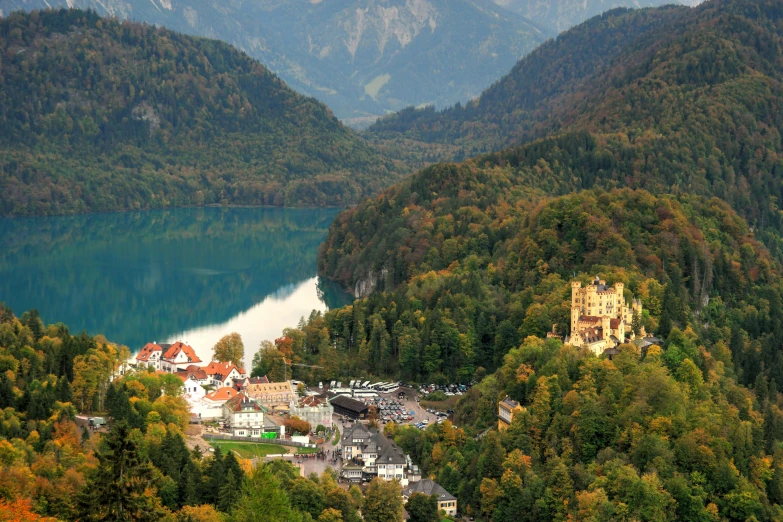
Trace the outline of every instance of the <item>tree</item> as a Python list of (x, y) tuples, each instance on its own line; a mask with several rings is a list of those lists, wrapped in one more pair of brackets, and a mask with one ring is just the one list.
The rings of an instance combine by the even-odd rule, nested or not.
[(284, 353), (279, 350), (269, 341), (262, 341), (259, 349), (254, 356), (252, 362), (252, 376), (257, 377), (267, 376), (271, 382), (279, 382), (284, 380), (286, 373)]
[(362, 510), (363, 519), (367, 522), (402, 522), (404, 511), (401, 493), (401, 485), (396, 481), (388, 482), (376, 477), (370, 484), (366, 492)]
[(223, 337), (213, 346), (213, 360), (221, 362), (230, 362), (239, 367), (243, 367), (244, 351), (244, 346), (241, 337), (238, 333), (234, 332)]
[(410, 516), (409, 520), (412, 522), (439, 522), (438, 499), (437, 495), (432, 495), (428, 496), (422, 493), (416, 492), (408, 500), (405, 507)]
[(205, 504), (206, 505), (190, 506), (185, 506), (176, 513), (177, 522), (224, 522), (225, 519), (223, 515), (211, 505)]
[(325, 508), (322, 512), (317, 518), (317, 522), (344, 522), (341, 512), (335, 509), (331, 508)]
[(77, 513), (80, 520), (91, 521), (105, 520), (128, 521), (159, 521), (167, 512), (161, 505), (155, 489), (151, 486), (154, 474), (154, 468), (146, 458), (142, 457), (136, 442), (130, 435), (130, 430), (126, 423), (118, 422), (104, 440), (105, 449), (98, 454), (99, 465), (86, 484), (78, 499)]
[(267, 466), (259, 466), (254, 469), (252, 474), (244, 482), (242, 488), (242, 495), (232, 515), (233, 522), (302, 522), (302, 515), (291, 508), (288, 497), (282, 488), (280, 483), (272, 474)]
[(310, 514), (315, 520), (319, 515), (324, 509), (326, 500), (325, 494), (320, 485), (311, 480), (304, 478), (297, 478), (288, 489), (288, 493), (290, 498), (292, 507), (300, 511)]
[(229, 469), (226, 474), (226, 478), (219, 491), (218, 508), (225, 513), (230, 513), (239, 498), (240, 492), (237, 480), (233, 470)]
[(283, 423), (289, 433), (293, 434), (308, 435), (311, 430), (311, 425), (307, 422), (295, 416), (285, 420)]
[(505, 451), (501, 444), (499, 434), (495, 431), (490, 431), (484, 438), (482, 446), (482, 451), (478, 461), (478, 469), (479, 475), (483, 478), (497, 479), (503, 474), (503, 463), (505, 459)]

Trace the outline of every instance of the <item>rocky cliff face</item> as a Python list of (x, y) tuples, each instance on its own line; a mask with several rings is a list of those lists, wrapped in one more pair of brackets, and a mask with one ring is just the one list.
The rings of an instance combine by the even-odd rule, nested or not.
[(592, 17), (600, 14), (608, 10), (620, 7), (635, 8), (656, 7), (668, 4), (679, 4), (691, 6), (698, 5), (703, 0), (494, 0), (496, 4), (532, 20), (559, 33)]
[(551, 35), (522, 17), (498, 6), (489, 0), (36, 0), (5, 0), (0, 6), (4, 15), (16, 9), (26, 10), (65, 6), (95, 9), (99, 14), (162, 25), (181, 32), (221, 39), (243, 50), (266, 65), (295, 89), (324, 101), (338, 117), (356, 122), (411, 105), (432, 104), (441, 107), (474, 97), (509, 70), (515, 62)]

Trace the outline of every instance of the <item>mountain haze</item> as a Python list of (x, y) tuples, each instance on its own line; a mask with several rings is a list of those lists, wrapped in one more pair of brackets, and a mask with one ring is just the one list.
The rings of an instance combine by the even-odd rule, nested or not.
[(295, 93), (259, 63), (225, 43), (187, 36), (152, 26), (102, 19), (97, 14), (76, 10), (17, 13), (0, 20), (0, 51), (2, 58), (0, 88), (0, 214), (46, 214), (224, 203), (289, 205), (345, 205), (377, 191), (397, 179), (396, 167), (338, 121), (323, 104)]
[(620, 7), (635, 8), (657, 7), (669, 4), (678, 4), (690, 6), (698, 5), (703, 0), (546, 0), (494, 0), (497, 4), (553, 30), (559, 33), (601, 13)]
[(315, 97), (324, 102), (342, 119), (367, 119), (412, 105), (430, 104), (443, 107), (475, 97), (551, 34), (518, 15), (499, 7), (489, 0), (254, 0), (7, 0), (1, 5), (5, 15), (16, 9), (28, 10), (59, 6), (90, 8), (101, 14), (155, 24), (186, 33), (223, 40), (243, 50), (266, 66), (299, 92)]

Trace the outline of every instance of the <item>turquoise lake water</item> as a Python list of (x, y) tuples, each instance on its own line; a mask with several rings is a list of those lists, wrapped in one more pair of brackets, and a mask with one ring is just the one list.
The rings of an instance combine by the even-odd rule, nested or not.
[(232, 208), (188, 208), (180, 209), (72, 216), (0, 219), (0, 298), (18, 314), (36, 307), (46, 323), (63, 322), (75, 333), (84, 330), (91, 335), (101, 333), (114, 342), (127, 345), (134, 352), (149, 341), (166, 342), (181, 340), (191, 344), (203, 360), (210, 360), (211, 348), (221, 336), (236, 331), (243, 336), (248, 364), (261, 341), (279, 337), (284, 327), (295, 325), (312, 311), (341, 306), (352, 301), (349, 295), (316, 275), (316, 253), (337, 210), (329, 209)]

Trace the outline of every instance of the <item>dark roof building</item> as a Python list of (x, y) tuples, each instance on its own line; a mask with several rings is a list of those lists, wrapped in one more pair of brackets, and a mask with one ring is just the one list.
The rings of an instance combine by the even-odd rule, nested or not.
[(368, 406), (364, 403), (343, 395), (339, 395), (330, 400), (335, 412), (335, 413), (354, 419), (365, 419), (369, 411)]

